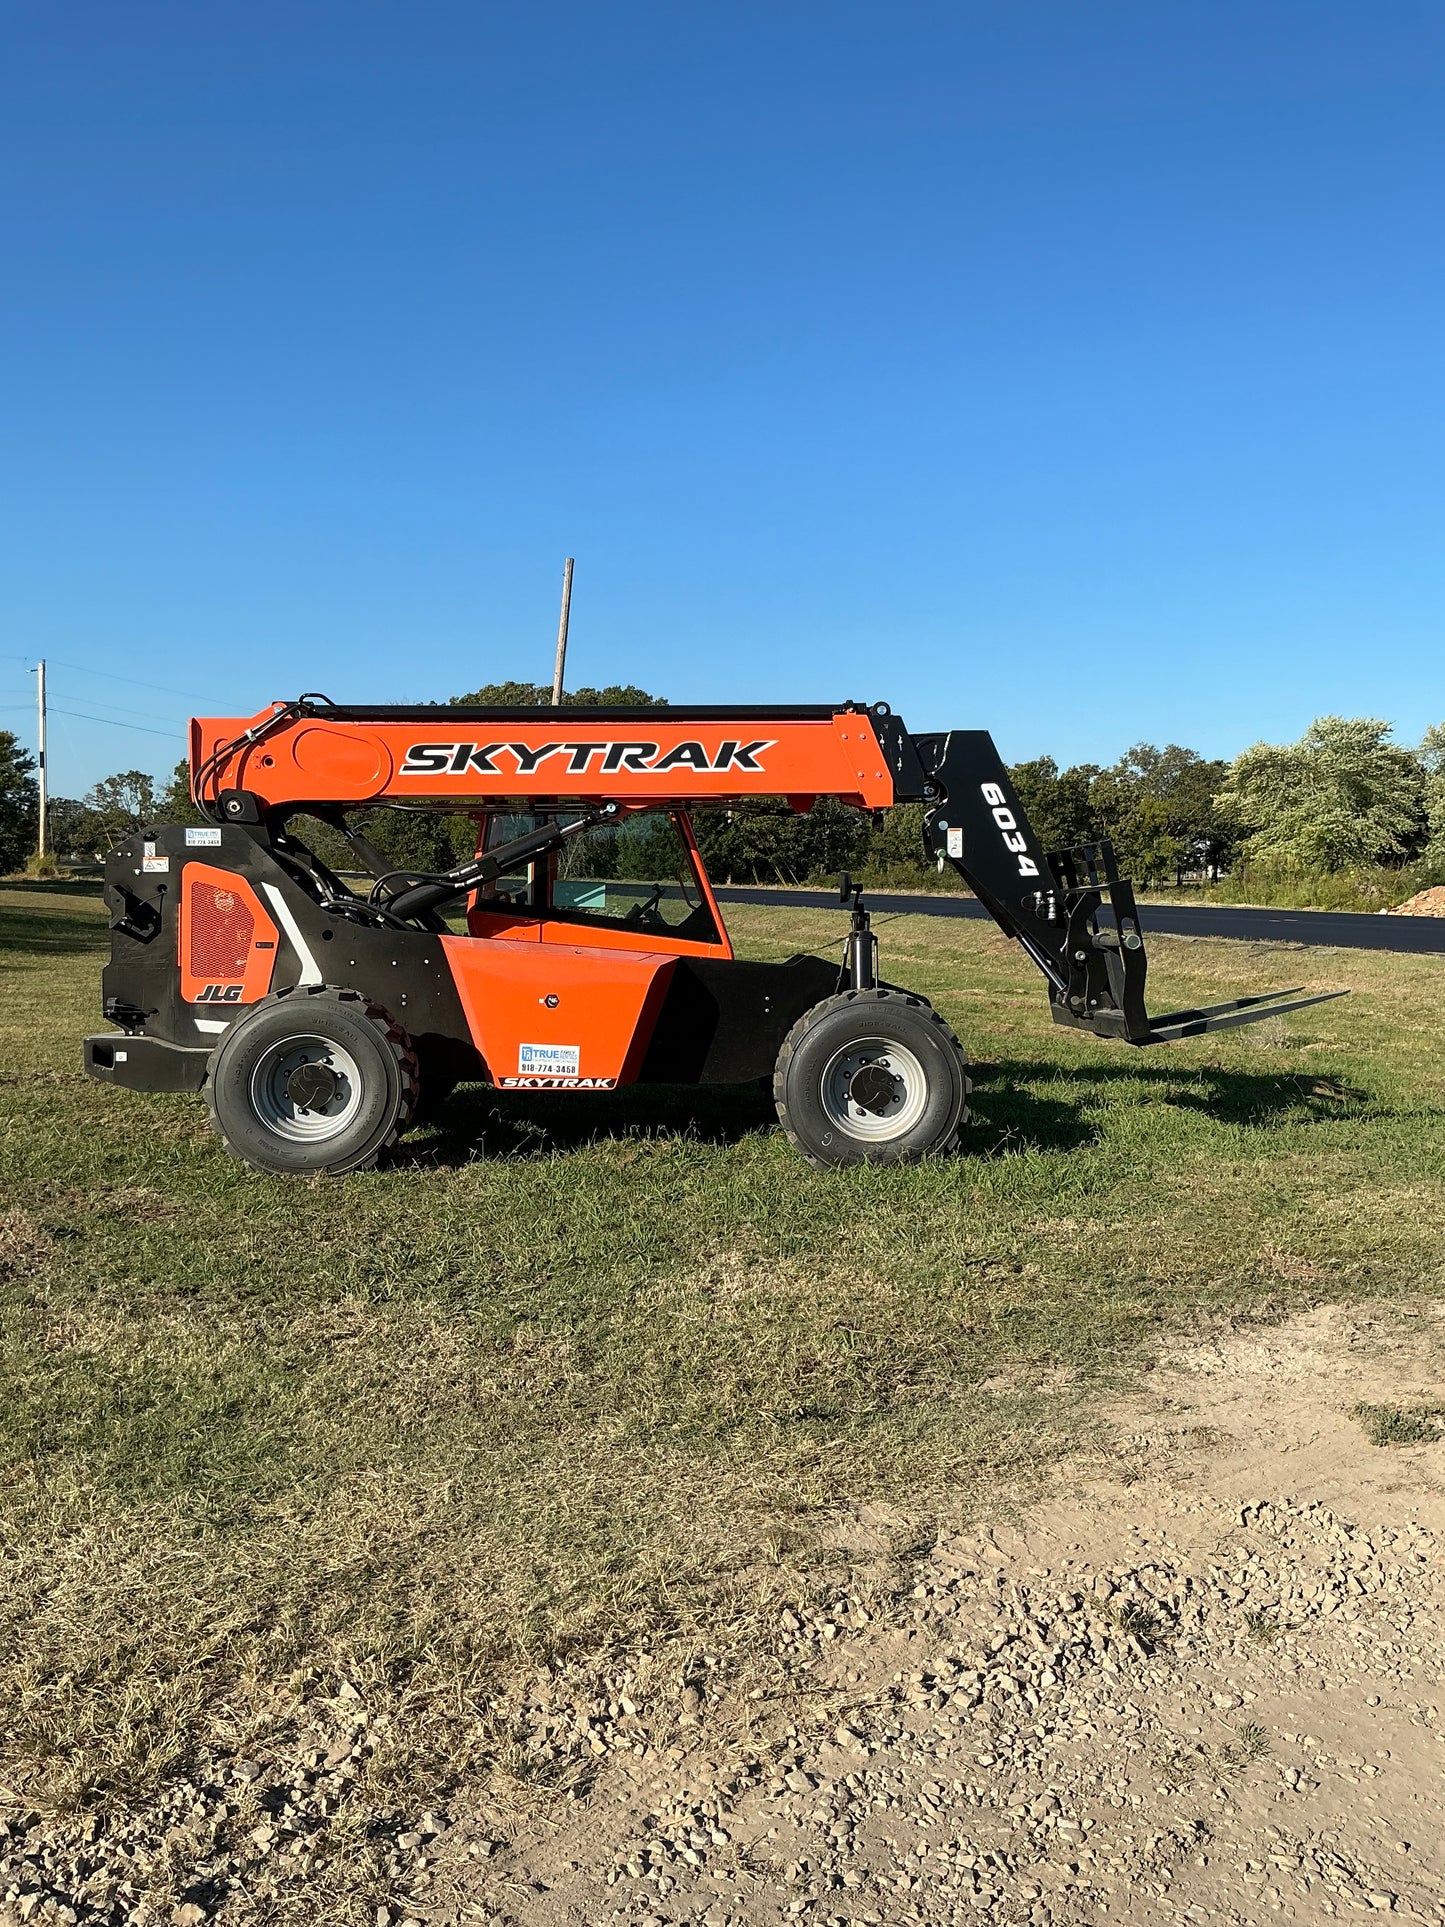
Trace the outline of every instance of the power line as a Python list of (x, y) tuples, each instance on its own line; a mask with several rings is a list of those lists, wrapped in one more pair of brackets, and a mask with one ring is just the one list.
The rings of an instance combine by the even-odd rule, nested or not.
[[(49, 661), (54, 665), (89, 677), (98, 676), (105, 679), (116, 680), (175, 696), (206, 702), (214, 700), (210, 695), (203, 696), (197, 691), (177, 688), (174, 684), (158, 685), (146, 680), (112, 672), (108, 672), (50, 657)], [(16, 655), (4, 659), (24, 662), (33, 667), (32, 659), (28, 656)]]
[[(107, 699), (89, 699), (81, 697), (80, 700), (90, 700), (94, 709), (116, 712), (119, 716), (138, 717), (145, 717), (153, 727), (157, 720), (154, 711), (138, 711), (127, 705), (117, 704)], [(61, 712), (57, 710), (53, 713), (67, 713), (81, 720), (100, 722), (113, 722), (113, 717), (108, 715), (98, 716), (69, 711)], [(78, 665), (62, 665), (74, 668), (77, 674), (105, 673), (82, 670)], [(160, 686), (141, 682), (140, 686), (150, 688), (160, 688)], [(153, 730), (152, 733), (170, 734), (169, 730)], [(114, 678), (123, 681), (140, 681), (140, 679), (128, 678)], [(53, 666), (56, 659), (48, 659)], [(133, 727), (143, 728), (142, 724)], [(116, 726), (126, 726), (117, 723)], [(14, 708), (22, 705), (13, 705)]]
[(129, 683), (145, 688), (198, 701), (213, 701), (211, 696), (203, 696), (197, 691), (179, 689), (174, 685), (157, 685), (146, 680), (90, 668), (51, 657), (50, 661), (60, 667), (88, 676), (95, 676)]
[(74, 719), (163, 737), (174, 742), (182, 738), (181, 730), (162, 730), (105, 717), (93, 716), (50, 705), (51, 713), (65, 715)]
[(115, 704), (105, 699), (92, 699), (83, 697), (78, 699), (92, 701), (93, 707), (117, 712), (122, 715), (148, 717), (152, 722), (156, 721), (155, 712), (149, 710), (145, 711), (138, 711), (126, 705)]

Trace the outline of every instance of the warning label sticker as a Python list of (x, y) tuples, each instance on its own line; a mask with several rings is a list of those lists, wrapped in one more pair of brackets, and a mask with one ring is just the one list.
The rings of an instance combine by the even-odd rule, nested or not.
[(964, 853), (963, 844), (963, 830), (958, 827), (950, 827), (947, 832), (947, 853), (950, 858), (962, 858)]
[(142, 867), (144, 873), (163, 873), (169, 871), (170, 865), (168, 856), (157, 856), (153, 854), (147, 854), (143, 856)]
[(521, 1076), (578, 1076), (580, 1062), (580, 1046), (574, 1045), (524, 1043), (520, 1043), (518, 1070)]

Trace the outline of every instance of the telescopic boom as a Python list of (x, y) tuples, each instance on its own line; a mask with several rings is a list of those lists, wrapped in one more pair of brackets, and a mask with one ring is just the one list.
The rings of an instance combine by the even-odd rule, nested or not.
[[(259, 824), (298, 812), (393, 804), (466, 812), (512, 810), (580, 812), (589, 824), (628, 808), (719, 809), (762, 796), (783, 796), (803, 811), (823, 795), (867, 811), (921, 801), (926, 852), (951, 867), (1045, 977), (1054, 1021), (1139, 1046), (1248, 1024), (1345, 993), (1273, 992), (1151, 1018), (1145, 1004), (1147, 957), (1138, 906), (1107, 839), (1049, 853), (1042, 848), (988, 731), (964, 730), (912, 735), (886, 703), (782, 707), (604, 707), (344, 706), (312, 695), (277, 705), (251, 719), (199, 719), (190, 726), (195, 801), (214, 822)], [(384, 900), (391, 917), (418, 918), (499, 873), (481, 857), (445, 875), (415, 881)], [(566, 832), (550, 825), (527, 851), (512, 849), (508, 861), (554, 846)]]

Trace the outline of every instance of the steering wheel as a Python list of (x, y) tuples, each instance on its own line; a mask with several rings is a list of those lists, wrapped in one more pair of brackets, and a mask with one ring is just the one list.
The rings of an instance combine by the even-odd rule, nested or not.
[(628, 911), (623, 920), (625, 925), (647, 929), (666, 929), (666, 923), (660, 912), (663, 885), (655, 882), (649, 897), (634, 904)]

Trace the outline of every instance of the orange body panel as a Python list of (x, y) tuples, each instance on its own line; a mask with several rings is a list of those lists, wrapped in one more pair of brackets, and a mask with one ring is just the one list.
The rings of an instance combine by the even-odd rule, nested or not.
[(564, 920), (545, 919), (541, 926), (541, 941), (547, 945), (583, 946), (590, 948), (667, 956), (689, 955), (718, 957), (731, 956), (731, 949), (718, 944), (678, 938), (668, 934), (642, 931), (620, 924), (615, 929), (589, 924), (585, 926)]
[(270, 989), (279, 931), (250, 884), (234, 872), (195, 861), (187, 861), (182, 868), (180, 907), (177, 919), (178, 957), (182, 999), (192, 1003), (244, 1005), (259, 1001)]
[[(521, 916), (509, 911), (488, 910), (478, 906), (474, 899), (467, 913), (468, 931), (473, 938), (506, 939), (518, 942), (537, 943), (541, 941), (542, 925), (537, 916)], [(573, 942), (577, 934), (573, 931)]]
[[(225, 788), (246, 788), (272, 805), (318, 802), (342, 806), (389, 800), (435, 804), (527, 805), (537, 800), (606, 801), (681, 808), (718, 805), (759, 795), (828, 796), (865, 808), (885, 808), (894, 802), (893, 780), (870, 718), (864, 711), (839, 711), (830, 718), (762, 722), (674, 719), (661, 707), (644, 722), (512, 721), (352, 721), (297, 717), (224, 760), (207, 781), (208, 798)], [(219, 748), (267, 722), (269, 711), (250, 719), (196, 719), (191, 724), (191, 767), (197, 771)]]
[(635, 1079), (677, 954), (553, 943), (447, 936), (441, 940), (475, 1044), (496, 1084), (505, 1088), (605, 1088)]
[(642, 931), (619, 923), (616, 928), (543, 917), (519, 918), (515, 914), (474, 909), (468, 912), (468, 928), (471, 938), (500, 939), (521, 942), (665, 956), (693, 955), (730, 959), (734, 953), (724, 930), (724, 941), (713, 943), (682, 939), (663, 933)]

